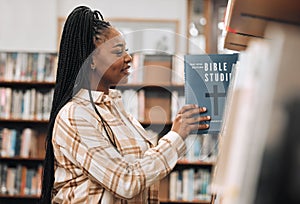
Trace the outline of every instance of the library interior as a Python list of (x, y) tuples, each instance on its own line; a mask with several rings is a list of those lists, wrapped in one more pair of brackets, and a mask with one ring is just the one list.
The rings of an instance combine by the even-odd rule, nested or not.
[[(52, 193), (53, 203), (136, 203), (187, 204), (300, 204), (300, 55), (300, 1), (282, 0), (135, 0), (84, 0), (0, 0), (0, 203), (28, 204), (39, 203), (43, 190), (43, 179), (46, 154), (46, 143), (50, 127), (50, 119), (53, 113), (52, 104), (59, 87), (56, 80), (65, 50), (61, 50), (62, 34), (67, 32), (68, 15), (78, 6), (84, 6), (100, 11), (104, 19), (119, 31), (126, 42), (126, 53), (130, 55), (130, 74), (126, 74), (126, 83), (110, 84), (110, 90), (115, 90), (122, 95), (121, 105), (111, 100), (102, 104), (112, 103), (110, 111), (120, 116), (107, 121), (101, 117), (96, 124), (88, 124), (99, 132), (96, 137), (86, 129), (80, 133), (76, 123), (86, 123), (90, 121), (79, 122), (69, 116), (70, 126), (76, 137), (67, 140), (72, 151), (63, 146), (61, 152), (55, 152), (54, 167), (56, 171), (64, 166), (58, 162), (59, 158), (73, 168), (62, 170), (54, 176), (62, 175), (71, 181), (61, 181), (56, 177)], [(207, 129), (190, 129), (186, 138), (174, 132), (174, 124), (185, 112), (180, 112), (188, 103), (207, 108), (200, 116), (210, 116), (210, 120), (197, 123), (195, 113), (188, 119), (195, 121), (189, 125), (209, 125)], [(110, 157), (107, 165), (113, 163), (116, 168), (110, 171), (96, 162), (105, 148), (100, 145), (111, 145), (115, 152), (123, 162), (118, 163)], [(72, 185), (71, 179), (73, 175), (82, 176), (93, 184), (84, 188), (81, 180)], [(80, 156), (72, 155), (78, 139), (87, 151)], [(93, 168), (88, 169), (78, 160), (84, 157), (91, 154)], [(157, 199), (150, 200), (153, 195), (144, 190), (159, 183)], [(139, 192), (130, 198), (123, 197), (118, 188)], [(116, 125), (128, 126), (129, 135), (117, 129)], [(87, 106), (103, 112), (91, 99)], [(79, 198), (86, 190), (92, 199)], [(104, 179), (119, 179), (107, 186)], [(110, 131), (116, 141), (117, 145), (110, 140)], [(115, 177), (107, 176), (108, 172), (115, 172)], [(124, 174), (118, 172), (123, 168), (127, 170)], [(101, 20), (95, 11), (93, 17)], [(178, 124), (184, 124), (183, 115)], [(59, 130), (57, 121), (53, 127)], [(170, 140), (170, 132), (176, 134)], [(150, 167), (154, 176), (150, 179)], [(183, 154), (179, 152), (180, 148), (185, 149)], [(77, 33), (87, 33), (78, 29)], [(139, 142), (130, 143), (132, 139)], [(96, 116), (82, 116), (87, 118)]]

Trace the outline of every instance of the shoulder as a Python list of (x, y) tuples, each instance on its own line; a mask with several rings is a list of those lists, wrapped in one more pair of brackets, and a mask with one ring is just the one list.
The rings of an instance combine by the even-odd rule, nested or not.
[(94, 123), (98, 121), (97, 120), (95, 116), (95, 111), (93, 111), (92, 105), (89, 103), (82, 102), (82, 103), (75, 100), (71, 100), (73, 101), (70, 101), (62, 107), (57, 116), (56, 115), (56, 120), (61, 121), (63, 121), (68, 124), (74, 126), (72, 125), (77, 124), (83, 121)]

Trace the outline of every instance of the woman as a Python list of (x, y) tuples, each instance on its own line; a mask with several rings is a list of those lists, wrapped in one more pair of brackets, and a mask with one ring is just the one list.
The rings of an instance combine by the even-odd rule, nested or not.
[(169, 173), (175, 165), (178, 159), (184, 154), (185, 148), (183, 140), (191, 130), (208, 128), (208, 125), (199, 125), (198, 122), (209, 120), (209, 117), (191, 117), (206, 110), (203, 108), (199, 108), (194, 105), (185, 105), (178, 114), (169, 133), (162, 137), (157, 145), (153, 144), (140, 124), (123, 110), (121, 95), (116, 91), (108, 88), (113, 84), (117, 84), (121, 81), (125, 82), (129, 73), (129, 65), (132, 60), (131, 56), (127, 53), (125, 41), (121, 34), (107, 22), (103, 20), (102, 15), (97, 11), (93, 11), (86, 7), (81, 6), (74, 9), (66, 20), (60, 46), (57, 77), (47, 139), (47, 146), (44, 170), (41, 203), (128, 203), (158, 203), (158, 182)]

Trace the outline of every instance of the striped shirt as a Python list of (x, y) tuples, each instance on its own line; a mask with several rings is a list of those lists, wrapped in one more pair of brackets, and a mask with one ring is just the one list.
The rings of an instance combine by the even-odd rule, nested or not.
[(83, 203), (91, 204), (102, 203), (108, 204), (139, 203), (159, 203), (158, 198), (158, 193), (159, 181), (169, 173), (175, 165), (177, 161), (184, 153), (186, 148), (184, 142), (178, 134), (172, 131), (160, 138), (157, 144), (147, 134), (145, 130), (137, 120), (133, 118), (124, 110), (121, 96), (119, 91), (110, 89), (107, 95), (102, 92), (92, 91), (92, 96), (97, 109), (102, 116), (111, 128), (115, 137), (116, 147), (111, 143), (106, 134), (100, 119), (90, 102), (88, 90), (82, 89), (61, 109), (56, 118), (53, 130), (53, 136), (52, 140), (55, 158), (55, 179), (54, 183), (52, 203), (76, 204)]

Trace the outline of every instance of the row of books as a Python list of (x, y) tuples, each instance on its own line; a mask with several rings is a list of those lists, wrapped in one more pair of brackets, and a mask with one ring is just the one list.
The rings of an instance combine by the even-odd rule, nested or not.
[(1, 98), (0, 103), (0, 112), (1, 118), (10, 119), (10, 118), (19, 119), (26, 119), (47, 120), (50, 115), (52, 99), (53, 95), (54, 89), (47, 90), (47, 92), (41, 91), (34, 88), (25, 90), (0, 87), (0, 94)]
[[(57, 54), (53, 53), (38, 53), (16, 52), (0, 52), (0, 80), (13, 81), (41, 81), (51, 82), (55, 81), (57, 66)], [(131, 74), (129, 77), (129, 83), (167, 83), (183, 84), (184, 82), (183, 74), (184, 70), (184, 59), (182, 54), (171, 55), (163, 54), (157, 54), (133, 53), (133, 61), (131, 70)]]
[(44, 142), (44, 138), (43, 137), (39, 137), (38, 132), (30, 128), (26, 128), (22, 130), (3, 128), (0, 127), (0, 156), (3, 157), (11, 157), (34, 158), (43, 158), (44, 156), (43, 151), (44, 153), (44, 147), (40, 145)]
[(133, 60), (132, 64), (131, 73), (128, 79), (128, 83), (140, 84), (149, 83), (163, 83), (184, 84), (183, 70), (184, 72), (184, 62), (183, 55), (179, 54), (174, 55), (160, 54), (153, 54), (137, 53), (132, 54)]
[(0, 80), (11, 81), (37, 81), (44, 82), (42, 81), (50, 82), (54, 82), (56, 75), (57, 59), (57, 55), (53, 53), (37, 53), (15, 52), (0, 52)]
[[(221, 137), (220, 151), (212, 189), (214, 194), (218, 194), (216, 202), (225, 204), (276, 203), (300, 203), (299, 188), (300, 184), (299, 173), (300, 168), (299, 157), (299, 112), (299, 95), (300, 85), (299, 81), (300, 71), (299, 67), (300, 27), (294, 25), (275, 22), (268, 22), (263, 38), (252, 39), (248, 44), (247, 50), (242, 53), (236, 76), (226, 109), (225, 121)], [(230, 7), (235, 7), (238, 1), (234, 1)], [(288, 6), (282, 3), (281, 7)], [(255, 5), (260, 8), (260, 4)]]
[(187, 149), (187, 151), (185, 155), (182, 159), (193, 162), (197, 161), (214, 162), (216, 161), (218, 152), (218, 135), (206, 134), (192, 134), (187, 137), (185, 141)]
[(195, 200), (205, 200), (209, 201), (211, 198), (210, 192), (211, 174), (209, 170), (205, 169), (199, 169), (189, 168), (191, 169), (186, 169), (178, 171), (172, 171), (170, 175), (169, 186), (169, 199), (172, 200), (197, 201)]
[(185, 100), (184, 95), (180, 95), (179, 91), (173, 90), (170, 94), (171, 98), (163, 96), (151, 96), (147, 97), (145, 92), (146, 91), (142, 89), (138, 91), (133, 89), (129, 89), (125, 90), (122, 90), (122, 94), (124, 106), (125, 110), (131, 114), (137, 119), (142, 122), (146, 121), (147, 122), (157, 122), (162, 123), (166, 122), (167, 123), (173, 120), (176, 116), (181, 107), (185, 104)]
[(36, 168), (30, 168), (22, 165), (18, 165), (14, 167), (8, 166), (7, 164), (1, 163), (0, 164), (0, 182), (1, 186), (0, 190), (0, 194), (9, 195), (40, 195), (41, 191), (41, 183), (42, 169), (42, 165), (40, 165)]

